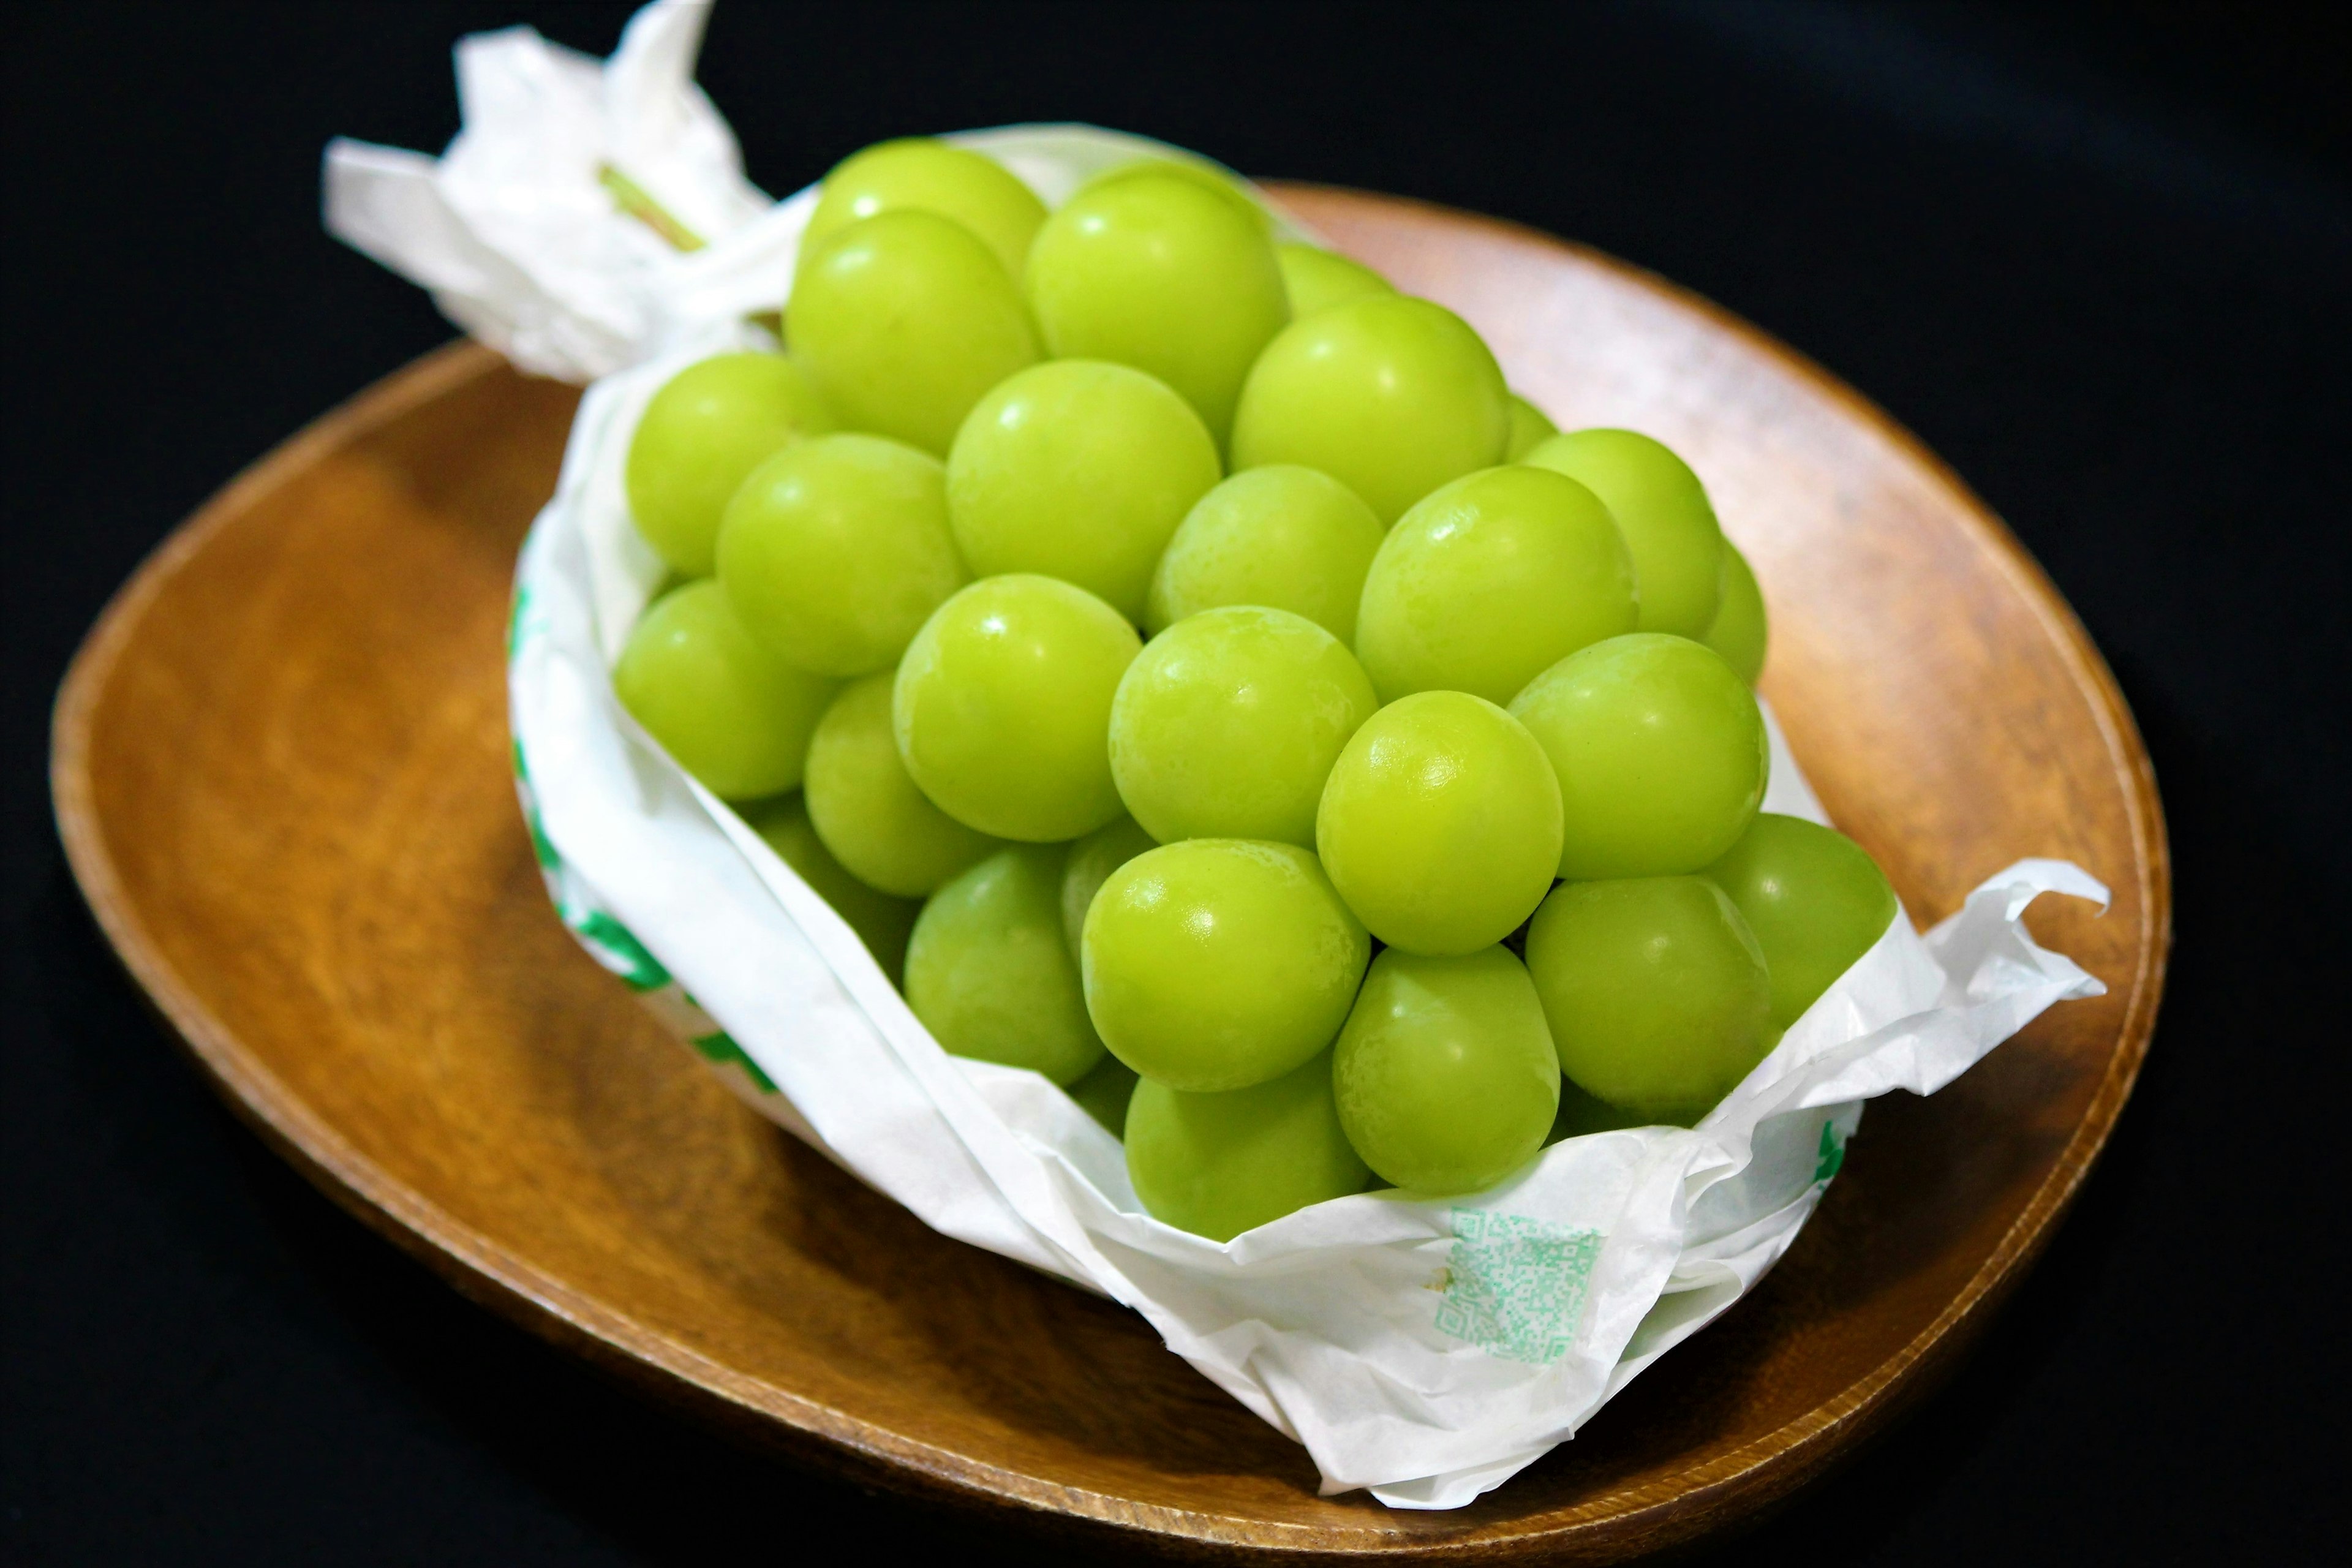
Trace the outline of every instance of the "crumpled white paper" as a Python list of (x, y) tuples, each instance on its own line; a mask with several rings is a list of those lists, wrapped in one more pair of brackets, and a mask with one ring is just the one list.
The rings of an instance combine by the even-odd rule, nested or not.
[[(2027, 935), (2021, 912), (2046, 890), (2106, 901), (2103, 886), (2069, 863), (2027, 859), (1995, 874), (1923, 940), (1903, 917), (1696, 1129), (1629, 1129), (1563, 1141), (1495, 1190), (1439, 1203), (1375, 1193), (1323, 1203), (1220, 1245), (1163, 1226), (1140, 1210), (1118, 1142), (1037, 1074), (950, 1058), (931, 1039), (845, 923), (726, 807), (673, 765), (617, 705), (606, 670), (663, 570), (630, 524), (620, 479), (626, 442), (646, 399), (675, 370), (711, 352), (773, 342), (740, 318), (778, 301), (813, 193), (765, 209), (737, 173), (731, 137), (687, 79), (705, 5), (665, 0), (641, 13), (604, 68), (516, 31), (460, 45), (467, 127), (443, 163), (341, 143), (329, 156), (329, 212), (340, 233), (436, 289), (447, 310), (536, 368), (596, 379), (576, 418), (557, 494), (532, 529), (520, 564), (509, 672), (518, 784), (550, 890), (569, 926), (751, 1104), (937, 1229), (1131, 1305), (1189, 1362), (1311, 1453), (1328, 1493), (1366, 1487), (1391, 1506), (1441, 1509), (1466, 1504), (1570, 1436), (1629, 1380), (1744, 1295), (1786, 1250), (1834, 1175), (1866, 1099), (1896, 1089), (1932, 1093), (2056, 1000), (2100, 994), (2101, 983)], [(1078, 126), (970, 134), (1056, 202), (1090, 172), (1158, 145)], [(613, 157), (714, 243), (684, 258), (646, 248), (593, 176)], [(1769, 809), (1825, 820), (1774, 724)]]

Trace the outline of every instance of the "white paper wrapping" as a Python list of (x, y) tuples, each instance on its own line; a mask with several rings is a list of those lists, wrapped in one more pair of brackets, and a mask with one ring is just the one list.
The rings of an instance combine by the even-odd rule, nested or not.
[[(604, 68), (519, 30), (468, 39), (458, 47), (467, 129), (442, 161), (341, 142), (329, 152), (329, 221), (344, 237), (434, 289), (446, 310), (533, 370), (588, 379), (555, 497), (532, 528), (520, 566), (509, 659), (517, 778), (549, 888), (568, 926), (749, 1102), (938, 1230), (1122, 1301), (1148, 1318), (1171, 1349), (1312, 1454), (1327, 1493), (1365, 1488), (1393, 1507), (1457, 1508), (1570, 1437), (1629, 1380), (1740, 1298), (1786, 1250), (1833, 1178), (1865, 1099), (1897, 1089), (1933, 1093), (2053, 1002), (2104, 989), (2073, 962), (2035, 946), (2020, 920), (2033, 897), (2053, 890), (2105, 902), (2106, 889), (2071, 864), (2028, 858), (1995, 874), (1924, 939), (1902, 917), (1698, 1128), (1611, 1131), (1561, 1142), (1495, 1190), (1437, 1203), (1372, 1193), (1315, 1205), (1221, 1245), (1160, 1225), (1135, 1200), (1119, 1145), (1060, 1090), (1034, 1073), (949, 1058), (930, 1037), (845, 922), (730, 811), (673, 765), (617, 705), (606, 670), (663, 570), (630, 524), (620, 482), (625, 446), (647, 397), (675, 370), (712, 351), (772, 342), (741, 318), (778, 304), (814, 192), (772, 205), (740, 180), (731, 135), (688, 79), (706, 6), (666, 0), (638, 16)], [(955, 138), (996, 153), (1055, 203), (1093, 171), (1158, 145), (1083, 127), (1024, 127)], [(594, 171), (614, 162), (712, 243), (681, 257), (614, 208)], [(1826, 820), (1774, 724), (1769, 809)]]
[[(428, 289), (449, 319), (530, 373), (584, 384), (725, 323), (779, 307), (816, 194), (814, 187), (778, 204), (745, 181), (735, 137), (691, 78), (710, 0), (658, 0), (634, 16), (610, 62), (598, 62), (520, 26), (463, 38), (455, 50), (463, 129), (441, 158), (339, 137), (325, 150), (323, 220), (337, 237)], [(1149, 154), (1206, 162), (1194, 153), (1144, 138), (1083, 126), (1014, 126), (948, 137), (995, 155), (1054, 206), (1092, 174)], [(601, 176), (614, 170), (647, 192), (704, 245), (683, 253), (645, 223), (621, 211)], [(1279, 231), (1303, 233), (1276, 212)]]

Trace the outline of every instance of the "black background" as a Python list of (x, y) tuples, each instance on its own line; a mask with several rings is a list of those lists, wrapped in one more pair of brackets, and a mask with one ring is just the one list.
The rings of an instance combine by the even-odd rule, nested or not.
[[(1708, 1560), (1824, 1558), (1856, 1563), (2311, 1555), (2343, 1527), (2336, 1348), (2347, 925), (2347, 484), (2352, 474), (2352, 79), (2324, 12), (2142, 5), (2079, 10), (1735, 6), (1360, 9), (776, 6), (729, 0), (713, 22), (702, 75), (766, 189), (790, 192), (869, 139), (1013, 120), (1091, 119), (1193, 145), (1244, 170), (1387, 189), (1497, 214), (1592, 242), (1705, 292), (1826, 363), (1922, 435), (2011, 521), (2077, 607), (2118, 674), (2156, 757), (2177, 855), (2179, 945), (2153, 1057), (2117, 1137), (2054, 1245), (1953, 1384), (1848, 1468)], [(317, 222), (317, 157), (331, 133), (436, 150), (457, 128), (446, 48), (459, 33), (521, 20), (599, 55), (617, 37), (619, 6), (425, 5), (13, 10), (5, 53), (5, 626), (6, 1009), (0, 1016), (5, 1375), (0, 1459), (6, 1556), (26, 1563), (630, 1563), (794, 1554), (831, 1538), (984, 1562), (1026, 1550), (743, 1454), (626, 1396), (458, 1298), (326, 1204), (230, 1119), (140, 1009), (63, 869), (42, 781), (48, 703), (75, 642), (112, 588), (177, 520), (244, 464), (348, 394), (449, 335), (421, 293), (324, 237)]]

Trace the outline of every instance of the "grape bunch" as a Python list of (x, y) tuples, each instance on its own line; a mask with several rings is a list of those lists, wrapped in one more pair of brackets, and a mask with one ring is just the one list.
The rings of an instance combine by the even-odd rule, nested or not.
[(919, 138), (867, 148), (825, 178), (782, 315), (787, 352), (724, 353), (684, 368), (650, 399), (627, 452), (625, 490), (638, 530), (672, 570), (613, 671), (620, 701), (679, 764), (729, 802), (849, 921), (947, 1050), (1045, 1074), (1124, 1141), (1135, 1189), (1153, 1215), (1215, 1240), (1375, 1183), (1433, 1197), (1491, 1187), (1563, 1135), (1701, 1118), (1895, 918), (1895, 895), (1866, 853), (1829, 828), (1762, 812), (1769, 750), (1752, 686), (1765, 659), (1765, 604), (1695, 473), (1664, 444), (1625, 429), (1555, 430), (1462, 319), (1337, 254), (1278, 239), (1258, 202), (1211, 165), (1157, 158), (1109, 170), (1051, 212), (1013, 173), (981, 153)]

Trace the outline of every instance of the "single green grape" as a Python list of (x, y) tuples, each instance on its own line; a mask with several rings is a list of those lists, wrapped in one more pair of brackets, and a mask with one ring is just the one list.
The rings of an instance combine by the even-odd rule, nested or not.
[(1722, 587), (1717, 613), (1704, 638), (1750, 687), (1757, 684), (1764, 665), (1769, 645), (1769, 622), (1759, 586), (1744, 554), (1727, 540), (1722, 550)]
[(1106, 826), (1070, 845), (1064, 875), (1062, 910), (1065, 935), (1074, 962), (1081, 962), (1085, 919), (1098, 890), (1110, 875), (1129, 861), (1159, 846), (1129, 816), (1122, 815)]
[(911, 1010), (944, 1048), (952, 1054), (1036, 1070), (1060, 1086), (1076, 1084), (1100, 1061), (1104, 1048), (1087, 1016), (1076, 973), (1061, 935), (1059, 911), (1063, 846), (1019, 845), (1001, 849), (948, 882), (926, 901), (911, 933), (906, 963), (905, 994)]
[(807, 755), (804, 785), (808, 812), (825, 845), (856, 877), (886, 892), (908, 898), (923, 898), (1003, 844), (949, 816), (919, 790), (898, 754), (892, 722), (893, 674), (883, 672), (859, 679), (842, 689), (815, 729)]
[(1147, 1210), (1161, 1222), (1221, 1243), (1313, 1204), (1361, 1192), (1370, 1173), (1344, 1134), (1333, 1098), (1329, 1053), (1324, 1052), (1270, 1081), (1226, 1092), (1188, 1092), (1146, 1078), (1135, 1087), (1126, 1117), (1125, 1138), (1129, 1178)]
[(1149, 643), (1123, 677), (1112, 710), (1109, 742), (1112, 773), (1129, 813), (1158, 841), (1208, 837), (1266, 839), (1313, 847), (1318, 806), (1329, 772), (1349, 738), (1378, 707), (1371, 683), (1345, 645), (1315, 623), (1286, 610), (1236, 605), (1210, 610), (1178, 622)]
[(1526, 398), (1515, 393), (1507, 398), (1510, 425), (1510, 431), (1504, 461), (1511, 463), (1520, 463), (1529, 452), (1558, 433), (1556, 425), (1545, 413)]
[(1128, 1112), (1139, 1076), (1107, 1051), (1100, 1061), (1067, 1090), (1077, 1104), (1116, 1138), (1123, 1138)]
[(704, 579), (676, 590), (649, 605), (629, 635), (613, 671), (614, 690), (623, 705), (677, 763), (712, 792), (728, 800), (750, 800), (778, 794), (799, 785), (810, 737), (837, 683), (786, 666), (751, 637), (715, 581)]
[(845, 426), (892, 437), (943, 458), (965, 416), (991, 387), (1039, 358), (1038, 342), (1016, 286), (987, 245), (962, 226), (932, 213), (902, 208), (859, 220), (827, 236), (803, 254), (785, 315), (788, 340)]
[(1182, 157), (1147, 157), (1115, 166), (1092, 176), (1081, 184), (1078, 195), (1091, 194), (1107, 186), (1139, 178), (1171, 178), (1189, 183), (1216, 196), (1270, 237), (1273, 226), (1271, 215), (1236, 176), (1205, 160)]
[(1202, 497), (1169, 539), (1152, 576), (1144, 624), (1154, 635), (1190, 615), (1227, 605), (1258, 605), (1291, 611), (1317, 623), (1343, 642), (1352, 642), (1364, 579), (1383, 536), (1382, 524), (1360, 497), (1328, 476), (1295, 465), (1274, 465), (1236, 473)]
[(1442, 487), (1407, 511), (1383, 540), (1364, 583), (1355, 647), (1384, 702), (1423, 690), (1456, 689), (1507, 705), (1538, 675), (1580, 647), (1633, 630), (1638, 617), (1633, 563), (1607, 510), (1588, 489), (1554, 472), (1521, 466), (1478, 471)]
[(1112, 872), (1092, 901), (1082, 933), (1082, 970), (1088, 1009), (1108, 1047), (1145, 1078), (1194, 1092), (1233, 1090), (1280, 1076), (1325, 1048), (1343, 1024), (1369, 958), (1369, 939), (1312, 855), (1293, 846), (1232, 839), (1192, 839), (1147, 851)]
[(803, 367), (782, 354), (738, 352), (707, 358), (679, 371), (653, 395), (632, 435), (623, 476), (628, 504), (638, 531), (675, 571), (689, 578), (709, 575), (713, 569), (715, 544), (725, 506), (743, 479), (761, 462), (797, 438), (834, 429), (835, 419)]
[(1760, 812), (1738, 841), (1705, 872), (1737, 905), (1760, 946), (1770, 973), (1771, 1022), (1782, 1029), (1790, 1026), (1889, 930), (1900, 909), (1888, 880), (1865, 850), (1839, 832), (1801, 818)]
[(1507, 393), (1494, 356), (1474, 331), (1452, 312), (1430, 301), (1400, 295), (1374, 295), (1336, 305), (1295, 322), (1269, 343), (1250, 370), (1233, 426), (1233, 468), (1239, 469), (1279, 463), (1299, 464), (1329, 474), (1362, 498), (1385, 524), (1392, 522), (1417, 500), (1448, 480), (1502, 461), (1508, 437)]
[(1529, 915), (1551, 885), (1560, 832), (1560, 790), (1543, 751), (1517, 720), (1492, 702), (1467, 693), (1434, 690), (1409, 696), (1382, 709), (1357, 731), (1330, 773), (1317, 814), (1317, 844), (1323, 865), (1349, 909), (1383, 942), (1411, 952), (1439, 955), (1467, 954), (1498, 942)]
[(1764, 956), (1740, 912), (1714, 883), (1701, 877), (1679, 876), (1564, 883), (1547, 899), (1530, 924), (1526, 959), (1565, 1074), (1591, 1096), (1653, 1121), (1689, 1126), (1761, 1061), (1768, 1046), (1769, 984)]
[(929, 138), (907, 138), (878, 142), (849, 156), (826, 174), (802, 242), (804, 250), (840, 228), (886, 211), (912, 208), (934, 213), (961, 224), (989, 246), (1010, 278), (1019, 278), (1033, 237), (1047, 215), (1045, 205), (1022, 180), (989, 156)]
[(1696, 872), (1730, 848), (1759, 810), (1767, 783), (1769, 754), (1761, 716), (1752, 692), (1723, 659), (1704, 645), (1664, 634), (1638, 633), (1597, 642), (1538, 675), (1511, 704), (1511, 710), (1531, 731), (1556, 768), (1563, 803), (1564, 831), (1558, 872), (1571, 880)]
[(1102, 598), (1131, 621), (1141, 622), (1155, 563), (1187, 510), (1218, 482), (1221, 471), (1214, 442), (1193, 408), (1161, 381), (1122, 363), (1064, 359), (1039, 364), (1011, 376), (980, 401), (957, 435), (946, 469), (948, 505), (956, 542), (974, 572), (983, 575), (1031, 571), (1070, 582)]
[(1120, 679), (1142, 646), (1134, 627), (1103, 601), (1066, 583), (1030, 574), (982, 578), (947, 600), (917, 634), (897, 670), (892, 706), (898, 749), (919, 789), (956, 820), (994, 837), (1033, 842), (1057, 842), (1083, 836), (1112, 820), (1122, 809), (1109, 765), (1108, 742), (1111, 705)]
[(1339, 253), (1299, 242), (1278, 242), (1275, 251), (1284, 279), (1292, 318), (1296, 320), (1339, 303), (1370, 295), (1395, 293), (1394, 287), (1370, 268)]
[(892, 896), (857, 879), (828, 851), (811, 821), (803, 792), (796, 792), (744, 808), (746, 823), (851, 927), (895, 986), (902, 984), (907, 945), (921, 903), (918, 900)]
[(1540, 1150), (1553, 1124), (1561, 1085), (1559, 1061), (1537, 993), (1522, 963), (1505, 948), (1491, 946), (1467, 955), (1416, 956), (1391, 947), (1375, 959), (1334, 1051), (1333, 1084), (1339, 1117), (1350, 1143), (1383, 1182), (1417, 1194), (1440, 1197), (1484, 1190), (1513, 1173)]
[(1595, 428), (1558, 435), (1535, 447), (1523, 459), (1528, 464), (1557, 470), (1587, 485), (1606, 503), (1632, 553), (1640, 592), (1642, 630), (1704, 638), (1718, 606), (1722, 532), (1704, 487), (1686, 464), (1665, 445), (1633, 431)]
[(727, 509), (717, 552), (718, 578), (745, 626), (784, 661), (816, 673), (845, 678), (891, 668), (929, 615), (970, 579), (949, 526), (944, 467), (929, 454), (885, 437), (838, 433), (803, 440), (774, 455), (747, 477)]
[(1033, 245), (1024, 279), (1026, 297), (1050, 356), (1113, 361), (1158, 376), (1191, 403), (1220, 444), (1231, 430), (1234, 405), (1252, 363), (1289, 318), (1283, 279), (1265, 228), (1195, 180), (1161, 174), (1146, 174), (1090, 184), (1049, 217)]

